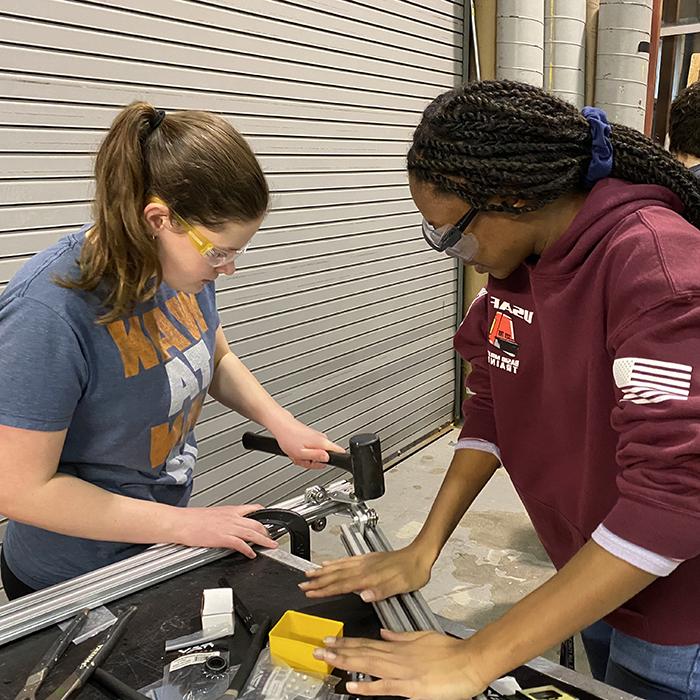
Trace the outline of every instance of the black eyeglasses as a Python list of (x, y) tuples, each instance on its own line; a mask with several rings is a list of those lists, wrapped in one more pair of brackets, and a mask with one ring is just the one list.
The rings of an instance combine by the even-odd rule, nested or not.
[(439, 252), (444, 252), (456, 244), (479, 212), (478, 208), (473, 207), (455, 224), (446, 224), (436, 229), (423, 218), (422, 225), (423, 236), (430, 247)]

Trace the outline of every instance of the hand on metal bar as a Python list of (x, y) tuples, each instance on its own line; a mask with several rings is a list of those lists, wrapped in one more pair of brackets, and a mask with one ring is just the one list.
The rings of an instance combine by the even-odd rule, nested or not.
[[(0, 646), (69, 618), (85, 607), (96, 607), (156, 584), (173, 576), (223, 558), (230, 554), (230, 550), (219, 548), (195, 548), (178, 545), (153, 545), (142, 553), (0, 606)], [(347, 505), (325, 498), (316, 501), (303, 494), (276, 504), (277, 508), (293, 509), (310, 522), (347, 509)], [(330, 493), (350, 493), (350, 485), (345, 480), (338, 480), (327, 487)], [(36, 614), (40, 607), (44, 612)]]
[[(430, 578), (432, 562), (410, 545), (403, 549), (390, 552), (375, 552), (362, 556), (346, 558), (322, 563), (323, 567), (305, 573), (309, 580), (299, 585), (308, 598), (319, 598), (359, 591), (364, 602), (371, 602), (385, 599), (391, 596), (418, 590), (427, 584)], [(371, 536), (372, 528), (367, 528), (367, 537)]]

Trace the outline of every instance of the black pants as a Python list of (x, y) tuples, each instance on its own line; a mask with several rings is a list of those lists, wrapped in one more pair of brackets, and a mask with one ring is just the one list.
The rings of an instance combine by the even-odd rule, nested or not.
[(0, 551), (0, 574), (5, 592), (9, 600), (13, 600), (32, 593), (36, 590), (27, 585), (15, 576), (9, 567), (4, 556), (4, 551)]

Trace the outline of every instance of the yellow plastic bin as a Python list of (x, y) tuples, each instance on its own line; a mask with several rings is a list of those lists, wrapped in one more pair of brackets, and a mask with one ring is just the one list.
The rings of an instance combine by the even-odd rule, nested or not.
[(295, 611), (286, 611), (269, 634), (270, 653), (274, 661), (285, 664), (299, 671), (324, 676), (329, 674), (334, 667), (313, 657), (313, 649), (325, 647), (323, 641), (326, 637), (342, 637), (344, 624), (334, 620), (318, 617)]

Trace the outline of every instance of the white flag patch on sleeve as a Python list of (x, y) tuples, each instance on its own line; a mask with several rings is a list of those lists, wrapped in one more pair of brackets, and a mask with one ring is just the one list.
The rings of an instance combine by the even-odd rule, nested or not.
[(616, 386), (624, 393), (621, 400), (639, 404), (657, 403), (669, 400), (687, 400), (689, 396), (692, 370), (692, 366), (642, 358), (630, 357), (616, 358), (613, 364), (613, 373)]

